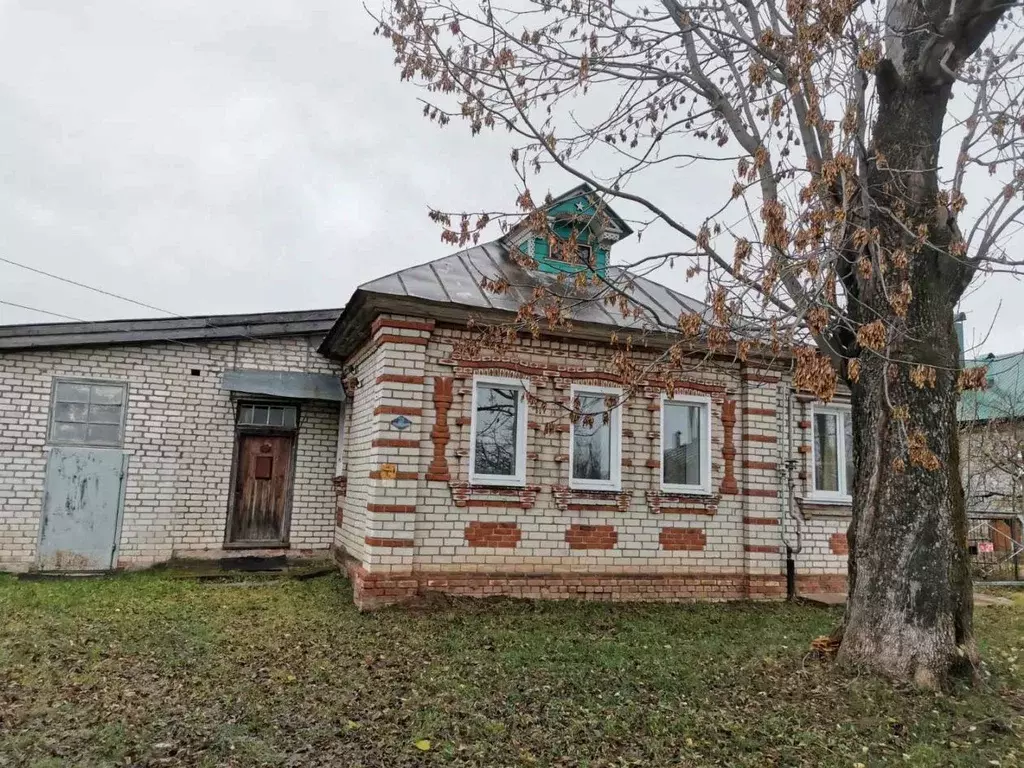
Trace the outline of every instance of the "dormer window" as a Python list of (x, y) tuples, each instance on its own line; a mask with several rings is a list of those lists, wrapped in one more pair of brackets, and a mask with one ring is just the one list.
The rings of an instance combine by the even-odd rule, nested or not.
[(593, 265), (593, 253), (592, 246), (588, 244), (577, 243), (575, 247), (575, 258), (569, 258), (569, 254), (572, 250), (572, 246), (566, 242), (564, 246), (560, 246), (552, 249), (552, 254), (550, 258), (555, 261), (573, 263), (585, 265)]

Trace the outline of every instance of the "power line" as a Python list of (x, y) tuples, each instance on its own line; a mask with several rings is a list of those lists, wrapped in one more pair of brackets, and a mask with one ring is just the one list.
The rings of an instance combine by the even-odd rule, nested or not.
[[(145, 308), (180, 318), (183, 316), (168, 310), (109, 291), (82, 283), (78, 281), (60, 276), (1, 256), (0, 261), (5, 263), (79, 287), (83, 288)], [(59, 315), (41, 310), (36, 310), (49, 314)]]
[(0, 304), (35, 312), (67, 320), (79, 322), (89, 322), (80, 318), (25, 305), (0, 299)]

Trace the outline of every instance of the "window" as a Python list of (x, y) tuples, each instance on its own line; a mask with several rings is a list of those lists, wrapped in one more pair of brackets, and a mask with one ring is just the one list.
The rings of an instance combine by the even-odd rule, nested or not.
[(258, 404), (243, 404), (239, 406), (238, 422), (239, 426), (271, 427), (287, 429), (295, 429), (297, 424), (297, 408), (293, 406)]
[(853, 457), (852, 422), (849, 409), (837, 406), (815, 407), (813, 411), (813, 480), (814, 496), (839, 500), (847, 500), (851, 498), (854, 478)]
[(121, 447), (123, 440), (123, 425), (126, 397), (126, 386), (120, 383), (74, 380), (56, 380), (54, 387), (51, 409), (50, 441), (55, 444), (107, 447)]
[(680, 493), (709, 493), (711, 468), (710, 461), (710, 399), (701, 397), (685, 396), (662, 397), (661, 434), (661, 455), (662, 490)]
[(526, 445), (526, 388), (522, 380), (480, 377), (474, 381), (470, 455), (470, 481), (476, 484), (507, 485), (521, 485), (525, 483)]
[(621, 422), (621, 408), (618, 403), (621, 394), (620, 390), (608, 388), (577, 388), (572, 389), (574, 407), (578, 415), (572, 425), (570, 444), (571, 487), (580, 489), (617, 490), (620, 486)]

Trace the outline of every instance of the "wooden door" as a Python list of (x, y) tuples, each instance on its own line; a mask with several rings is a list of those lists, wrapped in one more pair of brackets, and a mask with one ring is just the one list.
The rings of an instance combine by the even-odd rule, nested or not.
[(286, 544), (288, 539), (288, 516), (293, 475), (294, 435), (244, 435), (239, 436), (234, 500), (228, 538), (230, 543), (268, 546)]

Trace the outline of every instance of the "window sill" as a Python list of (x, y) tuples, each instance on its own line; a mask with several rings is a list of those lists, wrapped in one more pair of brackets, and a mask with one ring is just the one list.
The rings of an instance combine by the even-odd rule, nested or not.
[(664, 496), (674, 496), (692, 498), (708, 497), (712, 496), (712, 492), (710, 488), (687, 487), (681, 486), (671, 487), (673, 486), (662, 486), (659, 493)]
[(531, 509), (535, 504), (537, 495), (540, 490), (540, 486), (515, 485), (499, 485), (481, 484), (477, 482), (449, 482), (455, 507), (470, 507), (500, 508), (513, 509)]
[(836, 517), (849, 518), (852, 513), (852, 498), (825, 498), (810, 496), (796, 499), (803, 514), (808, 517)]
[(490, 479), (470, 476), (468, 486), (472, 488), (505, 489), (522, 489), (526, 487), (525, 479), (504, 478)]
[(658, 491), (647, 491), (646, 496), (650, 512), (654, 514), (686, 514), (712, 516), (716, 514), (719, 501), (721, 497), (707, 492), (700, 493), (692, 492), (679, 493), (665, 490)]
[(576, 512), (623, 512), (628, 511), (632, 492), (611, 488), (580, 488), (569, 486), (554, 486), (552, 490), (557, 508), (561, 511)]

